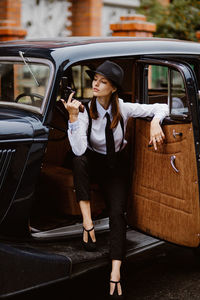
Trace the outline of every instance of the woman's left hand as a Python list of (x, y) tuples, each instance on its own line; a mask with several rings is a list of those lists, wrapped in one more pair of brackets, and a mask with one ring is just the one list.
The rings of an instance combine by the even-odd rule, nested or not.
[(160, 120), (158, 118), (154, 118), (151, 122), (150, 127), (150, 139), (149, 144), (153, 144), (155, 150), (157, 150), (157, 143), (158, 145), (162, 144), (165, 138), (165, 136), (159, 122)]

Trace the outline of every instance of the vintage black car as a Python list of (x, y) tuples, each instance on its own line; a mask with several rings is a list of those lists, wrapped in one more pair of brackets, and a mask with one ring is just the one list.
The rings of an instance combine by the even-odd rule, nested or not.
[(86, 253), (81, 247), (80, 243), (82, 231), (80, 211), (75, 198), (71, 160), (71, 150), (67, 135), (68, 117), (60, 98), (64, 96), (68, 87), (76, 90), (76, 98), (87, 103), (91, 97), (91, 82), (85, 70), (95, 68), (106, 59), (112, 60), (122, 66), (125, 72), (123, 87), (120, 97), (126, 101), (145, 103), (167, 103), (169, 107), (169, 115), (162, 124), (166, 139), (164, 144), (160, 146), (157, 151), (148, 146), (150, 119), (130, 119), (126, 136), (129, 143), (126, 149), (130, 185), (129, 196), (127, 200), (127, 257), (167, 241), (192, 248), (198, 248), (200, 241), (200, 222), (199, 187), (200, 153), (199, 95), (200, 69), (200, 44), (191, 42), (151, 38), (112, 38), (72, 37), (65, 40), (41, 40), (4, 42), (0, 43), (0, 275), (0, 297), (4, 297), (73, 277), (104, 264), (108, 263), (108, 244), (109, 226), (106, 210), (97, 185), (91, 185), (92, 201), (92, 209), (98, 241), (98, 252)]

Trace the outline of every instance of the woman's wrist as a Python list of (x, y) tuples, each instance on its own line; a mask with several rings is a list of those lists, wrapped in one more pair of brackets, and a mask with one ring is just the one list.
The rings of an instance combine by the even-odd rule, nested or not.
[(160, 124), (160, 119), (155, 117), (154, 117), (151, 122), (151, 123)]
[(69, 122), (72, 123), (77, 121), (78, 119), (78, 115), (76, 114), (70, 114), (69, 117)]

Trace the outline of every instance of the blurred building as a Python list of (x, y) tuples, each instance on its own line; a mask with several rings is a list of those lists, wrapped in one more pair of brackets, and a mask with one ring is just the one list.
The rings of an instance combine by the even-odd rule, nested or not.
[(49, 38), (71, 36), (89, 36), (111, 35), (110, 24), (117, 21), (121, 15), (134, 14), (136, 9), (139, 5), (139, 0), (58, 0), (0, 0), (0, 40), (6, 40), (24, 38)]

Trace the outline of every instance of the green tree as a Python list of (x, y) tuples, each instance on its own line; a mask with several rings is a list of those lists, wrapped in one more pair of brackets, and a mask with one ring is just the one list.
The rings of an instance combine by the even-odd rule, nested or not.
[(156, 30), (155, 36), (160, 37), (171, 38), (175, 38), (185, 40), (189, 40), (196, 41), (196, 31), (200, 29), (200, 1), (192, 0), (175, 0), (166, 7), (162, 6), (157, 0), (141, 0), (141, 5), (138, 12), (143, 14), (147, 16), (148, 21), (156, 23), (157, 27), (157, 32)]

